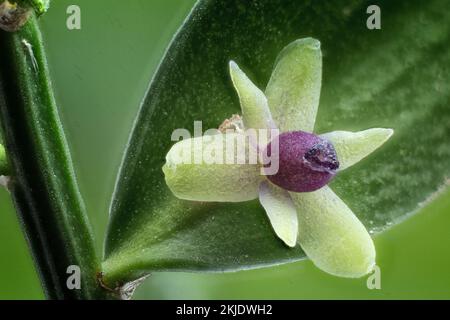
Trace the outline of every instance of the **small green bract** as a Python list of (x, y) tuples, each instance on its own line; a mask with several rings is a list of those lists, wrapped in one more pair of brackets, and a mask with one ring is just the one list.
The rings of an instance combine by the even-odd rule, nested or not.
[(31, 6), (35, 11), (37, 15), (41, 15), (45, 13), (48, 9), (50, 4), (50, 0), (18, 0), (16, 1), (19, 5), (26, 6)]
[[(230, 132), (217, 133), (216, 135), (183, 140), (175, 144), (167, 155), (163, 169), (167, 184), (176, 197), (192, 201), (237, 202), (258, 199), (265, 210), (275, 233), (289, 247), (300, 246), (315, 265), (324, 271), (337, 276), (354, 278), (364, 276), (373, 270), (376, 254), (373, 242), (368, 232), (349, 207), (326, 185), (312, 192), (294, 192), (286, 190), (272, 183), (262, 172), (263, 164), (236, 161), (231, 164), (203, 162), (179, 162), (180, 153), (188, 151), (187, 159), (191, 159), (198, 150), (212, 150), (225, 159), (249, 158), (252, 145), (238, 146), (231, 155), (229, 148), (223, 148), (228, 144), (240, 139), (247, 129), (278, 129), (281, 134), (287, 133), (300, 139), (308, 135), (290, 133), (295, 132), (313, 133), (319, 102), (322, 80), (322, 57), (320, 41), (310, 38), (304, 38), (291, 43), (280, 53), (274, 71), (264, 93), (256, 87), (235, 62), (230, 62), (230, 70), (232, 81), (240, 99), (244, 128)], [(360, 132), (337, 131), (317, 136), (319, 141), (327, 141), (332, 145), (339, 161), (336, 179), (339, 179), (339, 172), (355, 164), (377, 149), (393, 135), (393, 129), (374, 128)], [(298, 175), (293, 181), (301, 181), (303, 172), (287, 168), (281, 168)], [(306, 161), (302, 155), (297, 161)], [(255, 145), (258, 150), (264, 146)], [(284, 186), (284, 181), (278, 184)]]

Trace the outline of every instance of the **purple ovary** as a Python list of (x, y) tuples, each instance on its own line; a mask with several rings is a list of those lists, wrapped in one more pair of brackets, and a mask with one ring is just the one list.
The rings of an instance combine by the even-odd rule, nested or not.
[[(278, 158), (279, 160), (279, 171), (274, 175), (267, 175), (268, 179), (273, 183), (289, 191), (296, 192), (311, 192), (319, 189), (328, 184), (335, 175), (339, 165), (336, 152), (332, 144), (328, 141), (313, 134), (299, 131), (284, 133), (278, 136), (279, 142)], [(272, 143), (269, 143), (264, 154), (273, 160), (276, 155), (272, 153)]]

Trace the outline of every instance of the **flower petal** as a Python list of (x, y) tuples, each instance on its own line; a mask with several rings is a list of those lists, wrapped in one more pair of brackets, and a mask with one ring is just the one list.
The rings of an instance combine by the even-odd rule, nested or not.
[(290, 193), (291, 197), (297, 208), (299, 222), (299, 242), (302, 248), (315, 265), (324, 271), (337, 276), (353, 278), (361, 277), (372, 271), (375, 264), (375, 258), (376, 254), (373, 242), (369, 234), (363, 225), (348, 207), (327, 185), (326, 187), (311, 193)]
[(320, 42), (312, 38), (305, 38), (296, 41), (287, 46), (280, 54), (277, 60), (277, 63), (267, 87), (266, 92), (272, 116), (279, 128), (282, 132), (295, 131), (299, 130), (309, 132), (313, 131), (319, 103), (322, 78), (322, 56), (320, 48)]
[(274, 123), (271, 115), (266, 97), (262, 91), (258, 88), (253, 83), (239, 67), (234, 61), (230, 61), (230, 73), (235, 88), (239, 96), (243, 117), (244, 124), (246, 128), (261, 129), (269, 129), (274, 128)]
[(336, 131), (321, 135), (321, 137), (331, 142), (335, 148), (340, 164), (339, 170), (343, 170), (355, 164), (373, 152), (382, 145), (393, 135), (394, 131), (392, 129), (374, 128), (358, 132)]
[(298, 225), (297, 211), (288, 192), (274, 185), (267, 181), (261, 183), (259, 191), (259, 199), (267, 214), (274, 230), (278, 237), (291, 247), (295, 247), (297, 243)]
[(234, 133), (219, 134), (183, 140), (175, 144), (168, 153), (166, 157), (166, 163), (163, 168), (167, 185), (176, 196), (181, 199), (197, 201), (232, 202), (246, 201), (256, 199), (259, 193), (259, 184), (262, 179), (260, 168), (257, 164), (257, 152), (250, 152), (249, 143), (245, 135)]

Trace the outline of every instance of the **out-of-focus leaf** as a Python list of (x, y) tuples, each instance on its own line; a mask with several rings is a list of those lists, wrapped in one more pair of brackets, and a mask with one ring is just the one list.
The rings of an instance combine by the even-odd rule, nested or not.
[(124, 159), (111, 208), (111, 219), (106, 245), (105, 278), (111, 281), (131, 279), (149, 271), (162, 270), (203, 270), (210, 271), (237, 270), (277, 264), (305, 258), (299, 246), (291, 250), (274, 235), (265, 212), (258, 201), (239, 203), (205, 203), (182, 201), (174, 197), (166, 185), (161, 167), (172, 144), (170, 137), (175, 128), (192, 129), (193, 120), (203, 120), (204, 128), (216, 128), (226, 118), (240, 109), (228, 72), (228, 62), (234, 59), (262, 89), (268, 83), (277, 55), (289, 43), (299, 38), (312, 37), (320, 40), (323, 54), (323, 73), (322, 92), (315, 132), (324, 133), (338, 130), (357, 131), (374, 127), (394, 128), (396, 134), (388, 143), (366, 159), (338, 175), (331, 186), (372, 233), (380, 232), (416, 211), (444, 182), (450, 173), (450, 149), (448, 142), (450, 135), (450, 2), (441, 0), (423, 1), (377, 1), (382, 11), (382, 30), (368, 30), (366, 25), (368, 1), (231, 1), (200, 1), (170, 47), (153, 81), (141, 109)]

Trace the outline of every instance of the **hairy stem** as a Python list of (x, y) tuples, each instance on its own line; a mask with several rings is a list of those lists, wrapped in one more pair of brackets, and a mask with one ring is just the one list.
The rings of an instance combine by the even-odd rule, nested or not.
[[(96, 274), (100, 271), (100, 263), (95, 251), (92, 233), (88, 221), (83, 201), (78, 188), (69, 151), (57, 110), (51, 84), (41, 34), (36, 19), (33, 15), (27, 24), (17, 32), (11, 33), (0, 31), (0, 115), (6, 151), (9, 158), (11, 177), (9, 187), (20, 219), (35, 260), (47, 297), (53, 299), (96, 299), (108, 297), (106, 292), (98, 285)], [(68, 266), (78, 266), (81, 270), (81, 289), (72, 289), (67, 286)]]
[(9, 174), (9, 168), (6, 157), (5, 150), (3, 146), (4, 145), (0, 145), (0, 176), (5, 176)]

